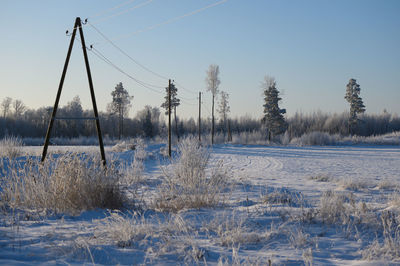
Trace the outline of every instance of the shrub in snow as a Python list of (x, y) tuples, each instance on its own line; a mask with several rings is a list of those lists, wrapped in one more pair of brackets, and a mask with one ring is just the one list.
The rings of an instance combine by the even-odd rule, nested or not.
[(232, 143), (237, 144), (248, 144), (259, 145), (263, 145), (267, 144), (267, 139), (265, 133), (260, 131), (261, 130), (253, 130), (255, 131), (246, 132), (242, 132), (233, 134), (232, 139)]
[(381, 135), (377, 135), (365, 137), (363, 136), (354, 136), (342, 138), (344, 142), (350, 142), (356, 144), (360, 144), (381, 145), (400, 145), (400, 132), (399, 131)]
[(171, 166), (163, 168), (164, 178), (163, 182), (158, 191), (159, 196), (155, 202), (156, 208), (164, 210), (177, 211), (186, 208), (197, 208), (215, 206), (222, 202), (222, 193), (227, 187), (227, 173), (221, 162), (216, 162), (218, 163), (207, 170), (209, 164), (210, 154), (209, 150), (202, 147), (196, 139), (192, 138), (186, 138), (181, 141), (178, 147), (177, 155), (173, 160)]
[(230, 218), (225, 216), (218, 216), (208, 224), (206, 225), (205, 230), (210, 233), (211, 232), (216, 234), (215, 241), (222, 246), (235, 247), (248, 244), (256, 244), (265, 239), (267, 234), (263, 235), (264, 234), (258, 232), (254, 232), (252, 229), (245, 225), (245, 219), (234, 215)]
[(136, 147), (134, 143), (133, 142), (123, 141), (121, 142), (119, 142), (112, 147), (111, 150), (114, 152), (123, 152), (131, 150), (135, 150)]
[(290, 143), (292, 144), (301, 145), (334, 145), (337, 141), (339, 137), (336, 135), (331, 135), (325, 132), (321, 132), (315, 131), (314, 132), (303, 134), (300, 138), (296, 138), (292, 139)]
[(383, 179), (378, 183), (377, 188), (381, 190), (396, 190), (400, 188), (400, 183), (393, 180), (387, 179)]
[(149, 224), (145, 220), (140, 218), (135, 212), (129, 215), (126, 215), (118, 211), (113, 211), (109, 212), (109, 216), (99, 221), (98, 225), (96, 226), (95, 235), (96, 238), (107, 242), (111, 240), (114, 243), (119, 247), (126, 247), (130, 246), (134, 243), (142, 240), (153, 230)]
[(185, 265), (193, 265), (198, 264), (205, 254), (204, 250), (198, 247), (194, 240), (194, 232), (192, 227), (179, 215), (168, 215), (163, 219), (146, 219), (142, 216), (136, 213), (125, 214), (118, 211), (112, 211), (108, 217), (97, 221), (98, 225), (96, 226), (94, 235), (97, 243), (106, 244), (112, 243), (120, 247), (129, 247), (134, 246), (137, 248), (142, 248), (146, 250), (146, 257), (151, 260), (160, 257), (164, 255), (178, 257), (184, 260)]
[(331, 179), (331, 177), (327, 175), (321, 174), (317, 174), (319, 175), (311, 176), (310, 175), (309, 179), (312, 180), (319, 182), (329, 182)]
[(60, 156), (59, 158), (49, 158), (43, 163), (33, 160), (28, 160), (24, 165), (14, 164), (9, 165), (10, 170), (2, 182), (0, 196), (2, 201), (12, 208), (30, 208), (40, 210), (44, 210), (48, 209), (57, 212), (65, 212), (74, 214), (84, 210), (99, 208), (106, 208), (115, 209), (121, 207), (123, 202), (123, 195), (118, 184), (120, 176), (117, 172), (115, 168), (111, 166), (106, 168), (102, 167), (100, 159), (72, 153)]
[(400, 223), (399, 219), (395, 217), (394, 213), (389, 211), (385, 211), (381, 213), (381, 223), (383, 230), (383, 235), (381, 241), (377, 238), (365, 249), (362, 251), (362, 255), (363, 259), (372, 260), (382, 259), (394, 261), (400, 261)]
[(276, 188), (272, 191), (263, 196), (263, 201), (264, 203), (273, 204), (281, 204), (291, 206), (303, 206), (306, 204), (303, 195), (300, 193), (293, 192), (284, 187), (282, 188)]
[(22, 140), (16, 137), (10, 136), (12, 137), (6, 137), (1, 140), (0, 141), (0, 157), (6, 157), (10, 159), (14, 159), (22, 155), (22, 148), (23, 144)]
[(352, 190), (353, 191), (357, 191), (361, 190), (366, 189), (368, 188), (368, 184), (366, 181), (358, 179), (346, 178), (345, 179), (341, 179), (339, 182), (339, 185), (344, 189)]
[(347, 222), (349, 218), (345, 203), (349, 200), (348, 196), (331, 191), (327, 191), (323, 193), (323, 194), (320, 200), (319, 213), (319, 217), (325, 222), (330, 224), (339, 223), (343, 223)]

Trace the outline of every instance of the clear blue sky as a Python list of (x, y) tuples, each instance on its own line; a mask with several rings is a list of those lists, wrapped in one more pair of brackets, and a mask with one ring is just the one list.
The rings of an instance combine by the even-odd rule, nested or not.
[[(400, 114), (400, 0), (307, 0), (302, 1), (286, 0), (230, 0), (222, 4), (185, 18), (126, 38), (116, 39), (115, 43), (143, 65), (164, 76), (172, 78), (191, 91), (204, 91), (205, 108), (210, 109), (211, 95), (205, 91), (205, 72), (210, 64), (220, 65), (221, 90), (230, 93), (231, 117), (248, 114), (258, 119), (262, 114), (262, 93), (260, 84), (266, 74), (275, 77), (283, 99), (281, 106), (287, 109), (289, 115), (299, 111), (307, 113), (319, 110), (326, 112), (343, 112), (349, 108), (344, 98), (346, 84), (350, 78), (355, 78), (361, 87), (361, 95), (369, 113), (381, 113), (383, 109)], [(0, 102), (5, 96), (20, 99), (29, 107), (53, 106), (70, 38), (65, 35), (65, 30), (72, 28), (76, 16), (87, 18), (109, 38), (131, 33), (212, 4), (219, 0), (137, 0), (104, 14), (100, 13), (127, 1), (85, 0), (55, 1), (51, 0), (0, 0)], [(99, 109), (104, 111), (111, 100), (110, 93), (118, 82), (123, 82), (124, 86), (134, 98), (131, 117), (145, 105), (160, 106), (163, 95), (144, 88), (109, 66), (89, 52), (89, 57)], [(85, 26), (84, 31), (87, 45), (95, 43), (95, 47), (124, 70), (136, 78), (155, 85), (166, 86), (167, 81), (157, 77), (137, 66), (104, 40), (89, 26)], [(76, 95), (80, 96), (85, 108), (91, 108), (89, 93), (80, 43), (75, 45), (60, 102), (63, 106)], [(197, 117), (197, 94), (181, 90), (180, 94), (187, 99), (178, 110), (182, 117)], [(108, 16), (124, 11), (129, 11), (114, 17)], [(142, 8), (127, 10), (142, 3)], [(210, 110), (203, 110), (204, 115), (209, 115)]]

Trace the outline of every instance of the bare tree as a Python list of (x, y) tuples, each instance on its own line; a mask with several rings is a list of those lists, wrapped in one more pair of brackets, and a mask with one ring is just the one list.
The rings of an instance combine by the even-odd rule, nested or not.
[(212, 145), (214, 142), (214, 130), (215, 126), (214, 109), (215, 99), (218, 93), (218, 88), (220, 84), (219, 73), (219, 66), (217, 65), (211, 64), (209, 67), (208, 71), (206, 73), (207, 75), (205, 80), (207, 85), (207, 91), (210, 91), (212, 94), (212, 122), (211, 135), (211, 139)]
[(2, 101), (1, 105), (3, 116), (3, 118), (6, 118), (8, 116), (10, 109), (12, 101), (13, 100), (9, 97), (7, 97)]
[(26, 107), (21, 100), (15, 100), (13, 104), (14, 112), (15, 116), (18, 117), (22, 116), (22, 114), (26, 111)]

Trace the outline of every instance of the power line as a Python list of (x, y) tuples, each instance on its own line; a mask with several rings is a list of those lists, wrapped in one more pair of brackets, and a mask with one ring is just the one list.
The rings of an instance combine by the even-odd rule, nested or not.
[(93, 18), (101, 16), (104, 14), (105, 14), (113, 10), (118, 9), (135, 1), (137, 0), (128, 0), (130, 1), (126, 1), (113, 7), (95, 14), (95, 15), (90, 16), (89, 18)]
[[(154, 0), (149, 0), (145, 2), (144, 2), (125, 10), (109, 16), (107, 17), (93, 22), (93, 24), (97, 24), (103, 22), (112, 18), (118, 16), (122, 15), (131, 11), (142, 7), (151, 3)], [(131, 2), (133, 2), (132, 0)]]
[[(132, 57), (130, 55), (117, 45), (109, 38), (102, 32), (96, 27), (89, 22), (87, 22), (90, 26), (108, 42), (115, 48), (132, 61), (139, 66), (145, 70), (160, 78), (165, 80), (169, 80), (168, 78), (152, 70), (140, 63)], [(179, 88), (183, 88), (181, 89), (185, 90), (190, 93), (197, 93), (193, 91), (185, 88), (184, 86), (177, 82), (173, 82), (179, 85), (178, 89)], [(187, 98), (188, 101), (192, 100), (197, 98), (190, 98), (192, 99)]]
[(205, 10), (227, 2), (229, 0), (222, 0), (204, 7), (185, 14), (180, 16), (175, 17), (171, 19), (165, 21), (140, 30), (133, 32), (129, 34), (121, 35), (113, 38), (113, 40), (118, 40), (130, 37), (134, 35), (152, 30), (161, 26), (169, 24), (176, 21), (196, 14), (201, 12)]
[(192, 93), (197, 94), (197, 92), (190, 90), (186, 88), (181, 84), (175, 81), (175, 82), (179, 87), (188, 92)]
[[(99, 34), (115, 48), (130, 59), (132, 61), (139, 66), (149, 72), (161, 78), (161, 79), (168, 80), (168, 78), (152, 70), (140, 63), (123, 50), (118, 46), (103, 33), (96, 27), (90, 23), (88, 22), (89, 25)], [(92, 46), (93, 48), (93, 45)]]
[(188, 104), (189, 105), (195, 106), (197, 104), (191, 103), (182, 99), (182, 97), (180, 97), (180, 100), (184, 103)]
[(137, 83), (146, 88), (154, 92), (161, 94), (163, 94), (163, 93), (159, 91), (152, 88), (150, 87), (162, 87), (160, 86), (156, 86), (142, 81), (135, 78), (117, 66), (100, 52), (96, 48), (92, 47), (88, 50), (90, 51), (100, 59), (108, 64), (114, 68), (118, 71), (125, 75)]

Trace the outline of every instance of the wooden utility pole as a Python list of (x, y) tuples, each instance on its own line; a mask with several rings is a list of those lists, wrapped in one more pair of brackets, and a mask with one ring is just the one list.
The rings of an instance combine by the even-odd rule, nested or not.
[(170, 158), (171, 156), (171, 79), (169, 79), (168, 92), (168, 154)]
[(213, 93), (212, 98), (212, 121), (211, 136), (211, 145), (215, 144), (214, 143), (214, 104), (215, 96)]
[(97, 133), (103, 165), (106, 165), (106, 162), (104, 148), (99, 118), (95, 96), (92, 79), (89, 63), (87, 53), (84, 37), (82, 27), (79, 16), (76, 20), (79, 20), (79, 29), (82, 46), (85, 63), (88, 79), (90, 90), (91, 98), (95, 120)]
[(198, 132), (199, 142), (201, 142), (201, 92), (199, 92), (199, 111), (198, 126)]
[[(88, 80), (89, 84), (92, 103), (93, 104), (94, 118), (84, 118), (87, 119), (92, 119), (96, 121), (96, 126), (103, 165), (106, 165), (105, 155), (98, 114), (93, 85), (89, 63), (86, 48), (82, 27), (81, 19), (78, 16), (75, 21), (74, 27), (67, 55), (62, 74), (57, 93), (56, 98), (51, 117), (48, 127), (45, 139), (42, 155), (41, 161), (43, 162), (46, 156), (50, 137), (56, 116), (57, 111), (62, 89), (68, 66), (76, 34), (77, 29), (79, 29), (80, 36), (83, 52)], [(69, 120), (78, 118), (57, 118), (60, 119), (65, 119)]]

